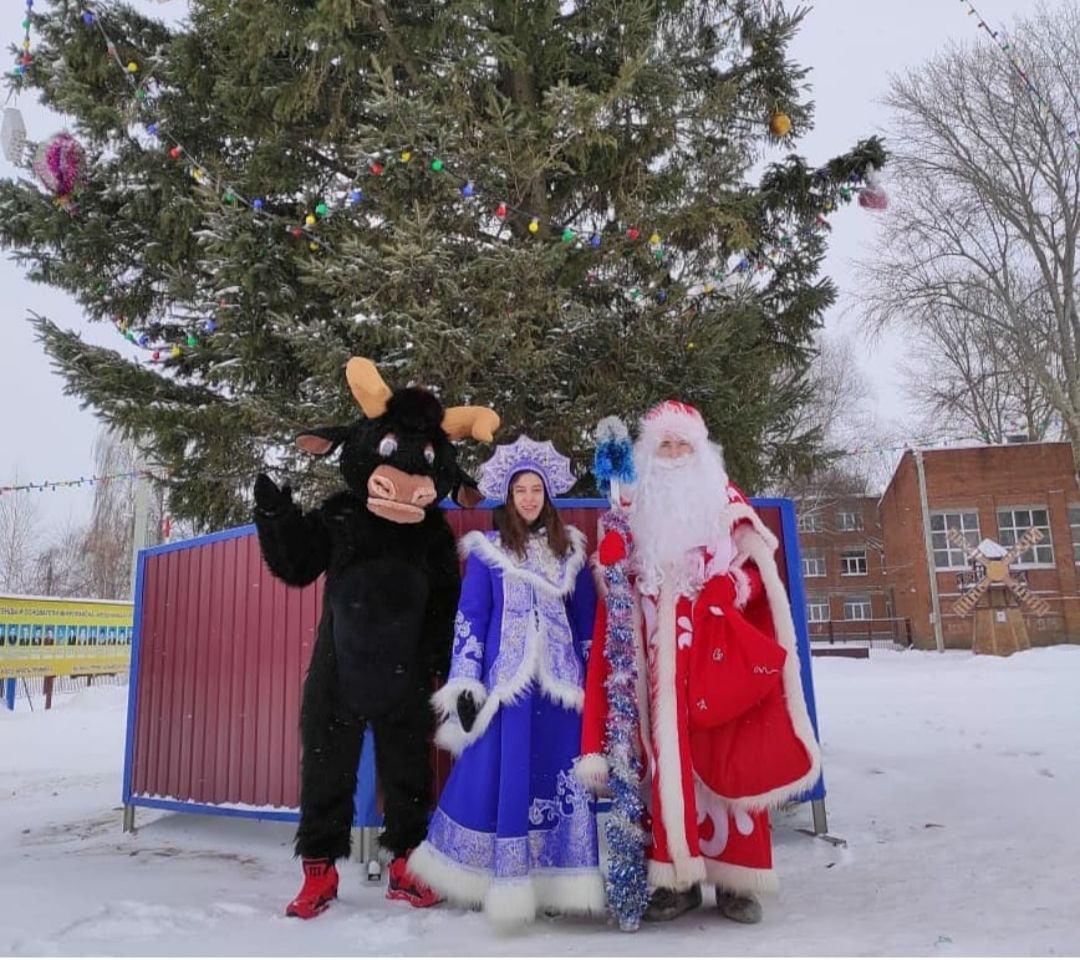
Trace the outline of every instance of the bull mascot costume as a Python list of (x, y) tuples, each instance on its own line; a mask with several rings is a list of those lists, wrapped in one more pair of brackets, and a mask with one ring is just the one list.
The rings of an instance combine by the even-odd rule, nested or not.
[(347, 488), (306, 513), (294, 503), (289, 486), (279, 489), (269, 477), (260, 473), (254, 486), (255, 520), (263, 556), (272, 573), (289, 585), (304, 587), (326, 574), (321, 620), (303, 691), (301, 711), (302, 750), (300, 816), (294, 851), (303, 861), (304, 885), (285, 913), (306, 919), (322, 913), (337, 895), (338, 877), (334, 861), (349, 855), (358, 765), (366, 727), (370, 724), (375, 740), (377, 774), (383, 794), (385, 827), (379, 842), (392, 853), (387, 896), (428, 907), (438, 899), (406, 870), (406, 855), (425, 838), (433, 791), (429, 748), (435, 722), (430, 702), (433, 678), (447, 675), (461, 575), (454, 536), (440, 509), (440, 500), (452, 494), (464, 506), (480, 501), (473, 482), (460, 470), (451, 441), (468, 437), (491, 443), (500, 418), (483, 406), (444, 409), (434, 394), (416, 387), (391, 391), (370, 360), (354, 357), (346, 365), (347, 382), (366, 417), (350, 425), (313, 428), (296, 436), (299, 449), (322, 458), (340, 449), (340, 469)]

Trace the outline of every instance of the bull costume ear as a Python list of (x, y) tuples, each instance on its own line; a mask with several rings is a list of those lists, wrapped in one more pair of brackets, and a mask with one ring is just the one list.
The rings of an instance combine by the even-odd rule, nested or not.
[(348, 437), (351, 428), (342, 426), (330, 426), (326, 427), (317, 427), (300, 433), (294, 439), (295, 444), (300, 450), (313, 456), (324, 457), (334, 452)]
[[(377, 418), (385, 412), (392, 391), (382, 378), (373, 362), (367, 358), (353, 357), (347, 363), (346, 374), (349, 385), (354, 397), (368, 418)], [(491, 444), (501, 419), (493, 409), (480, 406), (461, 406), (445, 409), (442, 428), (451, 440), (470, 438)]]
[(457, 505), (466, 509), (471, 509), (481, 502), (485, 498), (479, 491), (477, 482), (467, 475), (464, 471), (459, 469), (458, 476), (451, 494), (452, 498)]

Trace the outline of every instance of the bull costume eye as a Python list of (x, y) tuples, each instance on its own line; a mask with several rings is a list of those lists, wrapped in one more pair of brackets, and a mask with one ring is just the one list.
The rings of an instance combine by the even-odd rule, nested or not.
[(424, 459), (429, 465), (434, 464), (435, 458), (435, 451), (433, 445), (429, 443), (425, 447), (423, 453)]
[(392, 433), (387, 435), (379, 442), (378, 451), (381, 456), (386, 458), (392, 455), (398, 449), (398, 442), (396, 436)]

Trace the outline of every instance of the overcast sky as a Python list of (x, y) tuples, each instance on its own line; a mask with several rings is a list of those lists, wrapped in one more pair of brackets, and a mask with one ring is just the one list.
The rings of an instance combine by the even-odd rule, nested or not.
[[(885, 133), (888, 120), (880, 104), (891, 74), (915, 67), (949, 42), (989, 43), (958, 0), (817, 0), (792, 51), (795, 59), (810, 68), (817, 125), (796, 147), (813, 163), (829, 158), (870, 133)], [(69, 479), (92, 473), (91, 449), (97, 425), (92, 413), (80, 410), (76, 399), (63, 395), (61, 378), (53, 373), (25, 318), (30, 311), (47, 315), (61, 325), (81, 331), (87, 340), (141, 356), (108, 325), (86, 324), (72, 300), (52, 289), (27, 283), (18, 264), (0, 259), (0, 382), (6, 384), (0, 418), (0, 484)], [(880, 216), (854, 206), (835, 214), (827, 270), (844, 295), (855, 291), (851, 262), (872, 243)], [(861, 339), (857, 342), (862, 365), (874, 384), (876, 395), (866, 400), (877, 408), (882, 420), (903, 419), (904, 402), (897, 385), (893, 361), (902, 344), (894, 338), (871, 346)], [(53, 523), (82, 519), (89, 507), (90, 490), (86, 488), (27, 495), (36, 498), (44, 516)], [(25, 97), (15, 103), (24, 115), (30, 138), (39, 140), (64, 127), (64, 121)], [(1011, 26), (1015, 16), (1034, 7), (1034, 0), (977, 0), (977, 7), (992, 26)], [(827, 319), (826, 330), (857, 334), (857, 317), (838, 306)], [(137, 5), (171, 17), (183, 16), (183, 0), (132, 0)], [(0, 25), (5, 43), (19, 40), (19, 19), (10, 8)], [(0, 156), (0, 176), (12, 176), (15, 170)]]

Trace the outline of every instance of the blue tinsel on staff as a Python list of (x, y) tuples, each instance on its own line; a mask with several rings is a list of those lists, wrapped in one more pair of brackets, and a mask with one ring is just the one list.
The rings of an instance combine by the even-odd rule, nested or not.
[[(638, 930), (649, 896), (645, 854), (645, 837), (642, 825), (644, 806), (640, 792), (642, 765), (637, 751), (639, 720), (636, 698), (637, 676), (633, 622), (634, 612), (629, 577), (629, 557), (605, 567), (607, 623), (605, 650), (610, 669), (606, 684), (609, 708), (605, 732), (605, 754), (609, 768), (608, 782), (612, 797), (612, 811), (604, 829), (610, 852), (607, 891), (608, 905), (623, 931)], [(629, 526), (621, 504), (620, 485), (634, 482), (632, 445), (625, 425), (616, 418), (607, 418), (598, 425), (593, 471), (601, 491), (609, 496), (612, 507), (601, 519), (602, 536), (613, 530), (629, 545)]]

